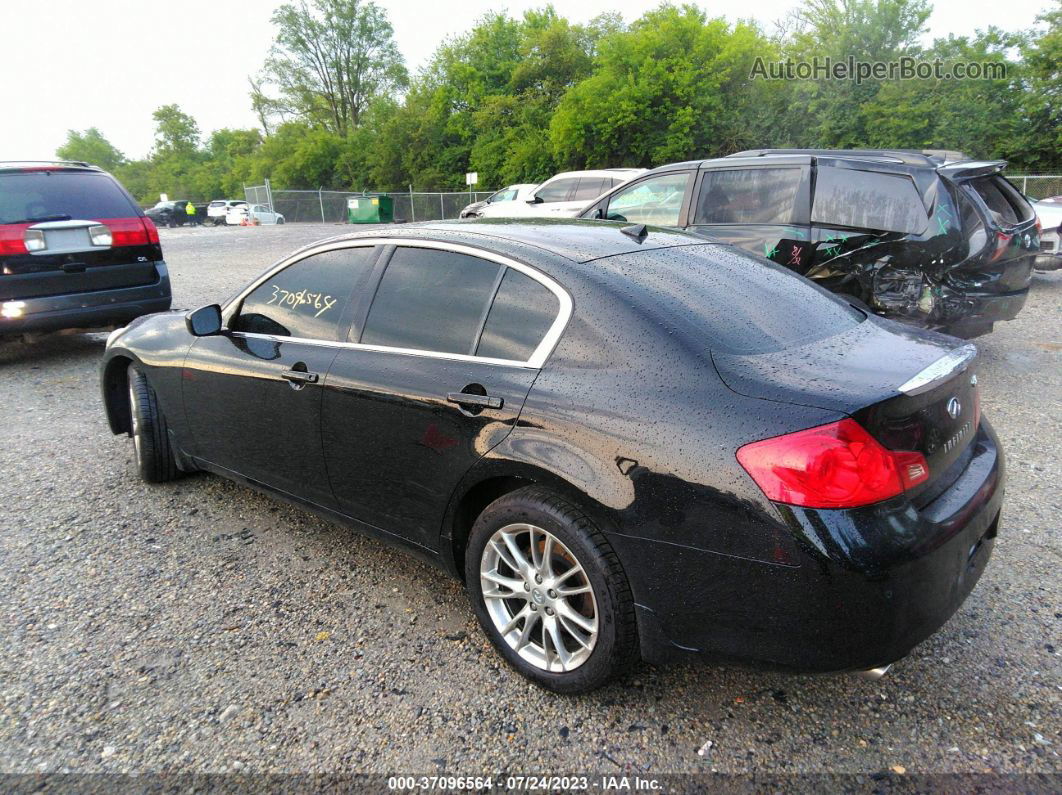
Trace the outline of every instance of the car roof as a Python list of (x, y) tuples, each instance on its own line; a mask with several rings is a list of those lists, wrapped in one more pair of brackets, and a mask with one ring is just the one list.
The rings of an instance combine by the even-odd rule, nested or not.
[[(928, 153), (911, 150), (891, 149), (781, 149), (771, 149), (747, 150), (728, 155), (729, 158), (755, 157), (770, 157), (784, 155), (807, 155), (829, 157), (879, 160), (910, 165), (919, 165), (933, 167), (942, 165), (946, 159), (937, 152)], [(958, 155), (961, 157), (961, 153), (950, 153)]]
[(0, 161), (0, 172), (7, 171), (15, 171), (19, 172), (53, 170), (80, 171), (98, 173), (103, 173), (102, 169), (82, 161)]
[(587, 176), (609, 176), (640, 173), (646, 169), (639, 168), (609, 168), (605, 169), (595, 169), (563, 172), (559, 172), (545, 181), (550, 181), (554, 179)]
[(581, 263), (631, 252), (694, 245), (711, 245), (712, 241), (690, 233), (656, 227), (647, 227), (648, 233), (640, 243), (636, 237), (620, 230), (633, 226), (622, 222), (589, 220), (537, 218), (482, 218), (473, 220), (428, 222), (361, 230), (314, 243), (309, 248), (327, 242), (380, 237), (420, 240), (439, 240), (482, 248), (516, 257), (526, 253), (528, 247), (552, 254), (573, 262)]

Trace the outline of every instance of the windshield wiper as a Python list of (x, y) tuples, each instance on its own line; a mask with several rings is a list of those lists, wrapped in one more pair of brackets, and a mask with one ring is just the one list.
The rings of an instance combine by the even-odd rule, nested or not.
[(68, 214), (52, 214), (54, 215), (37, 216), (26, 218), (19, 220), (9, 221), (3, 222), (9, 224), (36, 223), (71, 220), (71, 216)]

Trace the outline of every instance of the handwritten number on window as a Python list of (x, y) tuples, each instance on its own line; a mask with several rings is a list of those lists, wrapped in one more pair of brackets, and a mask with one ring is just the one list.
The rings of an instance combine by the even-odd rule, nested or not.
[(296, 309), (303, 307), (317, 310), (313, 317), (319, 317), (334, 306), (337, 301), (333, 296), (312, 292), (303, 289), (296, 292), (283, 289), (273, 284), (273, 294), (266, 305), (274, 304), (281, 306), (286, 306)]

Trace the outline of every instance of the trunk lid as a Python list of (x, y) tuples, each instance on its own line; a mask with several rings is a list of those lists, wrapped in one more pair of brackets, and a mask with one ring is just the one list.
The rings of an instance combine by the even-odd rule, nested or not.
[(967, 454), (980, 417), (975, 368), (976, 347), (942, 335), (915, 331), (889, 321), (870, 319), (842, 333), (807, 345), (767, 353), (743, 355), (712, 352), (713, 361), (723, 381), (733, 390), (746, 396), (829, 409), (852, 417), (889, 450), (921, 452), (929, 465), (930, 478), (910, 493), (911, 497), (940, 492), (962, 469), (960, 458)]
[[(157, 233), (122, 187), (110, 176), (95, 169), (48, 166), (0, 171), (0, 300), (17, 300), (145, 285), (158, 280), (155, 262), (162, 259)], [(93, 243), (88, 230), (101, 225), (108, 227), (112, 241)]]
[(964, 235), (968, 242), (968, 258), (949, 274), (952, 282), (963, 290), (991, 294), (1003, 294), (1027, 289), (1031, 281), (1033, 265), (1039, 250), (1036, 210), (1002, 174), (1004, 162), (958, 164), (942, 168), (940, 172), (951, 179), (957, 187)]

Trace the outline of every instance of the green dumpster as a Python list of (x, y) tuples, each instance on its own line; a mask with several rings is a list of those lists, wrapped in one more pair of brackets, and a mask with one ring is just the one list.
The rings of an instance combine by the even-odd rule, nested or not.
[(376, 196), (367, 195), (365, 196), (352, 196), (347, 198), (348, 218), (348, 223), (354, 224), (365, 223), (393, 223), (393, 200), (390, 196), (380, 195)]

